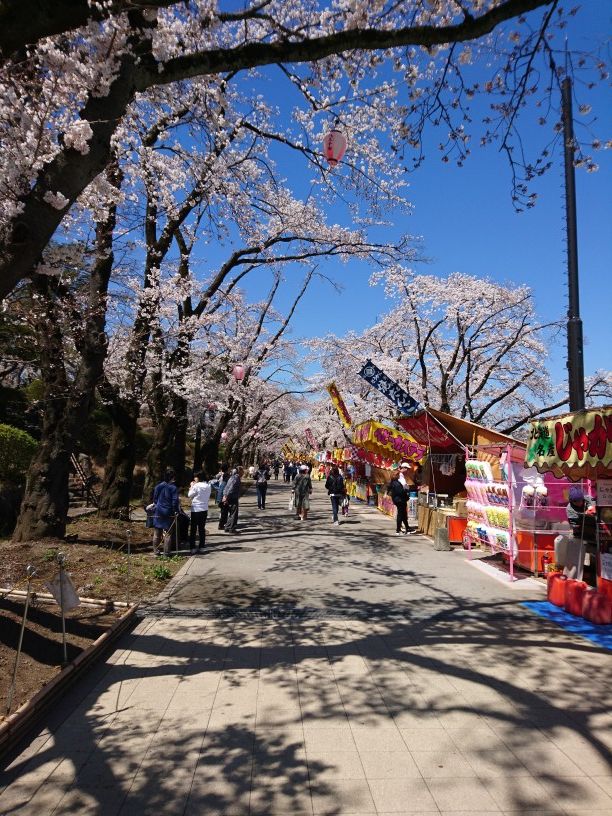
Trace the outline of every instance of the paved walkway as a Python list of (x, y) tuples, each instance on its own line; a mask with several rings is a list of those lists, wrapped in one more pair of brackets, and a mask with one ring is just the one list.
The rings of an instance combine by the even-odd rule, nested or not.
[(467, 564), (464, 551), (436, 552), (424, 537), (395, 537), (393, 524), (374, 509), (356, 505), (346, 523), (332, 527), (322, 485), (316, 485), (312, 518), (303, 523), (288, 517), (288, 486), (272, 482), (266, 511), (258, 511), (251, 493), (242, 500), (242, 535), (230, 538), (209, 522), (211, 553), (191, 558), (133, 633), (57, 708), (47, 726), (4, 771), (0, 791), (0, 814), (60, 814), (224, 816), (326, 814), (525, 814), (541, 816), (612, 814), (612, 663), (609, 653), (527, 611), (520, 602), (543, 598), (543, 589), (530, 579), (509, 586)]

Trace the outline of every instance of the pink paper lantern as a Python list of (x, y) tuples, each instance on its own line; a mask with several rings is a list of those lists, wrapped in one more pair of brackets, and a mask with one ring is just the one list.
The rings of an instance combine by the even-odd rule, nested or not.
[(225, 441), (226, 440), (228, 435), (227, 432), (222, 432), (221, 435), (221, 440)]
[(244, 379), (245, 373), (245, 366), (238, 364), (234, 366), (232, 373), (234, 378), (236, 382), (240, 382)]
[(323, 144), (324, 150), (324, 154), (330, 166), (335, 167), (342, 159), (345, 153), (347, 146), (347, 140), (343, 133), (334, 127), (324, 138)]

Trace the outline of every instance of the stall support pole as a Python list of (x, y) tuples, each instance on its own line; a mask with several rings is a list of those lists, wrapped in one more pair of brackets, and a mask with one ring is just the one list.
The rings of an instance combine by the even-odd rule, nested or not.
[(57, 555), (59, 570), (60, 610), (61, 614), (62, 636), (63, 662), (64, 666), (68, 663), (67, 654), (66, 633), (65, 616), (64, 591), (64, 576), (65, 556), (61, 551)]
[(511, 449), (509, 444), (506, 448), (506, 462), (508, 478), (508, 497), (509, 519), (508, 535), (509, 541), (509, 562), (510, 582), (514, 581), (514, 536), (513, 513), (512, 469), (511, 462)]
[(130, 568), (131, 556), (131, 546), (132, 532), (131, 528), (127, 528), (126, 532), (127, 544), (127, 561), (126, 584), (126, 602), (129, 607), (130, 601), (130, 594), (131, 572)]
[(571, 412), (584, 410), (585, 403), (583, 344), (583, 328), (580, 316), (577, 235), (576, 198), (574, 161), (575, 157), (575, 141), (573, 127), (571, 79), (567, 75), (561, 84), (562, 102), (562, 117), (564, 137), (564, 152), (566, 220), (568, 263), (568, 310), (567, 319), (569, 407)]
[[(469, 561), (473, 560), (472, 553), (472, 544), (471, 535), (467, 534), (467, 526), (464, 535), (467, 542), (468, 556)], [(466, 462), (470, 457), (470, 450), (467, 444), (464, 448), (464, 454)], [(467, 472), (466, 477), (467, 479)], [(469, 516), (468, 521), (469, 523)]]

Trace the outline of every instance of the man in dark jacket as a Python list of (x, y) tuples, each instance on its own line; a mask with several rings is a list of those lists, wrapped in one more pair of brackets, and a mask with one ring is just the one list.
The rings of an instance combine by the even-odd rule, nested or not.
[(340, 472), (338, 467), (334, 465), (331, 469), (330, 473), (326, 480), (325, 487), (330, 497), (332, 509), (333, 525), (339, 525), (338, 512), (346, 492), (343, 476)]
[(405, 528), (405, 534), (411, 532), (408, 525), (407, 514), (407, 507), (409, 496), (406, 482), (402, 478), (401, 467), (399, 472), (394, 475), (389, 485), (388, 492), (394, 505), (395, 505), (397, 510), (396, 521), (396, 535), (400, 535), (402, 531), (402, 523)]
[(236, 534), (239, 509), (239, 502), (241, 482), (242, 468), (239, 467), (233, 470), (227, 483), (224, 490), (222, 503), (227, 506), (228, 513), (226, 523), (224, 529), (226, 533)]
[(257, 470), (254, 475), (256, 486), (258, 509), (265, 509), (267, 489), (270, 476), (270, 472), (267, 463), (260, 462)]

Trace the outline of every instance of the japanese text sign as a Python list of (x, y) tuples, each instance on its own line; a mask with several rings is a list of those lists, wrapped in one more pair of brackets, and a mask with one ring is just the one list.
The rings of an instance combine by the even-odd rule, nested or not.
[(360, 425), (355, 429), (354, 438), (355, 443), (373, 447), (377, 450), (383, 449), (390, 454), (397, 460), (409, 460), (418, 461), (422, 459), (426, 452), (426, 448), (416, 442), (406, 434), (375, 422), (367, 422)]
[(315, 451), (318, 447), (317, 442), (310, 428), (306, 428), (304, 432), (305, 437), (308, 443)]
[(378, 390), (398, 408), (398, 410), (404, 414), (412, 414), (417, 408), (419, 403), (369, 360), (368, 359), (359, 373), (361, 377)]
[(612, 507), (612, 479), (599, 479), (597, 483), (597, 505), (601, 507)]
[(558, 477), (565, 476), (575, 481), (584, 478), (612, 477), (612, 407), (608, 406), (579, 412), (550, 419), (532, 422), (525, 460), (525, 467), (535, 466), (540, 473), (551, 471)]

